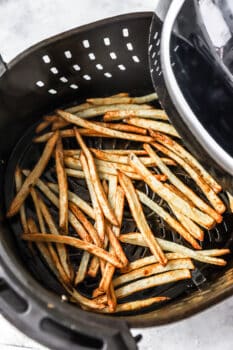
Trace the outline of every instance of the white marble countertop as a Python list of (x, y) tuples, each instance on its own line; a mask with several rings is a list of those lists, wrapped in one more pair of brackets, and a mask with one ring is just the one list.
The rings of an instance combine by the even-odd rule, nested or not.
[[(127, 0), (123, 1), (113, 0), (100, 0), (96, 1), (90, 0), (16, 0), (0, 0), (0, 21), (1, 25), (0, 36), (0, 52), (7, 63), (10, 60), (17, 54), (38, 41), (65, 30), (100, 19), (124, 13), (138, 11), (152, 11), (155, 6), (156, 0)], [(171, 325), (152, 328), (132, 330), (134, 334), (142, 333), (143, 339), (140, 343), (140, 349), (147, 350), (153, 350), (157, 347), (161, 350), (198, 350), (202, 349), (209, 350), (231, 350), (233, 346), (233, 297), (212, 308), (188, 319)], [(0, 316), (0, 350), (27, 349), (45, 349), (27, 337), (13, 327), (4, 319)]]

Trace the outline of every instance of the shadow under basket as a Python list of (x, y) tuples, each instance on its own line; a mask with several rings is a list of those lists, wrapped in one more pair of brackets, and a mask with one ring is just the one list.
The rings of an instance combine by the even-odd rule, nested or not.
[[(152, 13), (137, 13), (116, 17), (78, 28), (44, 41), (24, 52), (7, 65), (0, 61), (0, 160), (1, 173), (0, 182), (2, 196), (1, 207), (0, 238), (0, 309), (5, 317), (23, 332), (52, 349), (136, 349), (140, 337), (132, 338), (129, 327), (144, 327), (165, 324), (187, 317), (208, 307), (227, 297), (233, 293), (233, 264), (230, 257), (226, 257), (229, 263), (223, 268), (196, 265), (191, 281), (185, 281), (165, 288), (167, 295), (172, 297), (170, 302), (133, 314), (110, 316), (85, 311), (76, 306), (61, 300), (62, 289), (39, 259), (30, 258), (25, 245), (19, 240), (20, 228), (16, 218), (9, 222), (5, 218), (6, 209), (14, 193), (14, 172), (17, 164), (29, 165), (34, 159), (36, 152), (31, 144), (34, 127), (43, 115), (52, 112), (55, 108), (69, 106), (82, 102), (88, 97), (108, 96), (120, 92), (128, 92), (133, 96), (145, 94), (153, 91), (148, 62), (148, 42)], [(223, 223), (206, 235), (205, 248), (220, 247), (231, 247), (233, 230), (232, 215), (225, 214)], [(127, 255), (140, 257), (145, 253), (145, 249), (139, 248), (129, 251), (126, 246)], [(165, 237), (177, 241), (177, 236), (170, 231)], [(157, 233), (164, 237), (165, 226)], [(82, 291), (85, 295), (85, 285)]]

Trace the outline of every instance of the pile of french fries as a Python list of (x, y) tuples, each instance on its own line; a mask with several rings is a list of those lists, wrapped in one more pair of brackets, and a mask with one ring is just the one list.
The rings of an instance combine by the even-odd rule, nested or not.
[[(228, 249), (201, 250), (200, 242), (205, 238), (205, 230), (209, 230), (222, 221), (226, 206), (218, 195), (222, 188), (182, 145), (179, 135), (163, 110), (154, 107), (150, 103), (158, 98), (155, 93), (139, 97), (131, 97), (125, 92), (113, 96), (104, 98), (88, 98), (85, 103), (63, 110), (56, 110), (53, 115), (45, 116), (36, 129), (35, 143), (46, 143), (40, 158), (32, 170), (17, 168), (15, 174), (16, 195), (7, 212), (8, 219), (19, 213), (23, 231), (22, 239), (29, 242), (29, 248), (33, 241), (44, 260), (66, 290), (71, 301), (79, 304), (82, 308), (104, 313), (123, 312), (141, 309), (168, 300), (167, 296), (159, 296), (122, 303), (121, 299), (140, 291), (169, 283), (191, 278), (191, 271), (195, 268), (194, 260), (209, 264), (224, 266), (226, 261), (218, 257), (229, 253)], [(144, 212), (146, 206), (187, 242), (186, 246), (158, 238), (156, 232), (152, 232)], [(103, 138), (103, 144), (106, 138), (122, 139), (136, 145), (135, 149), (106, 149), (88, 148), (86, 138)], [(91, 199), (89, 203), (68, 188), (68, 177), (85, 181)], [(124, 250), (125, 243), (149, 248), (150, 255), (130, 262)], [(79, 284), (83, 282), (87, 276), (100, 279), (98, 286), (93, 292), (92, 298), (85, 297), (78, 290)], [(122, 223), (126, 206), (130, 211), (132, 219), (136, 224), (138, 232), (121, 233)], [(80, 264), (76, 272), (70, 261), (67, 245), (83, 251)], [(201, 197), (176, 175), (177, 165), (195, 182), (196, 186), (202, 193)], [(166, 204), (166, 208), (138, 189), (137, 182), (143, 182)], [(56, 170), (56, 182), (48, 182), (42, 179), (44, 172), (53, 165)], [(37, 220), (27, 216), (26, 199), (29, 195), (32, 199)], [(78, 146), (73, 149), (64, 148), (64, 138), (73, 138)], [(45, 197), (58, 210), (59, 218), (53, 218), (50, 208), (46, 204)], [(71, 227), (75, 230), (76, 238), (69, 233)], [(231, 209), (233, 201), (229, 196)]]

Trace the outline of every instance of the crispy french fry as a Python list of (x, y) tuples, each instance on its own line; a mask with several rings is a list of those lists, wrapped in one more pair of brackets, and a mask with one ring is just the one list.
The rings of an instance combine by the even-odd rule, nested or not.
[(230, 209), (233, 214), (233, 197), (228, 191), (227, 194), (229, 202)]
[(53, 123), (61, 120), (61, 119), (58, 115), (54, 114), (55, 115), (47, 115), (43, 116), (43, 120), (46, 121), (50, 121), (48, 122)]
[[(73, 177), (81, 179), (85, 179), (85, 175), (83, 171), (69, 168), (66, 168), (66, 171), (67, 175)], [(109, 175), (111, 174), (100, 172), (99, 170), (99, 175), (100, 179), (101, 179), (109, 180), (110, 177), (115, 175)], [(116, 174), (115, 176), (117, 176)]]
[(103, 126), (103, 127), (115, 130), (123, 131), (131, 133), (146, 135), (147, 135), (147, 129), (131, 125), (127, 125), (122, 123), (113, 123), (97, 122), (93, 122), (97, 125)]
[(187, 269), (191, 270), (195, 268), (190, 258), (180, 258), (182, 259), (169, 260), (166, 266), (162, 266), (161, 264), (157, 263), (149, 265), (119, 276), (114, 279), (113, 280), (113, 284), (114, 288), (118, 287), (119, 286), (144, 277), (148, 277), (156, 274), (163, 273), (169, 271), (183, 269)]
[(71, 114), (61, 110), (58, 110), (57, 113), (63, 118), (67, 121), (75, 125), (90, 129), (91, 130), (97, 132), (101, 134), (108, 135), (112, 137), (134, 141), (141, 142), (152, 142), (153, 140), (151, 137), (137, 134), (123, 132), (103, 127), (92, 122), (86, 120), (81, 117), (74, 115)]
[[(95, 219), (95, 213), (93, 208), (84, 200), (76, 194), (70, 191), (68, 191), (68, 198), (70, 202), (72, 202), (81, 209), (84, 213), (90, 217), (90, 218)], [(47, 184), (50, 189), (57, 194), (59, 193), (58, 185), (54, 183), (51, 182), (47, 183)], [(83, 178), (85, 178), (84, 172), (83, 174)], [(69, 171), (67, 174), (69, 175)]]
[[(147, 155), (147, 152), (144, 150), (139, 150), (121, 149), (105, 149), (101, 150), (101, 151), (108, 154), (119, 155), (127, 155), (131, 153), (133, 153), (137, 155)], [(64, 150), (64, 155), (68, 157), (76, 156), (80, 155), (81, 151), (80, 149), (67, 149), (69, 150)], [(90, 151), (94, 151), (92, 152), (94, 153), (96, 149), (94, 148), (90, 148)]]
[(211, 207), (205, 202), (194, 192), (186, 185), (174, 174), (172, 172), (163, 162), (161, 158), (156, 154), (150, 145), (146, 144), (144, 144), (144, 148), (148, 153), (148, 154), (157, 164), (160, 170), (161, 171), (167, 175), (170, 182), (189, 198), (196, 206), (198, 208), (205, 213), (210, 216), (216, 221), (220, 222), (222, 221), (222, 217)]
[[(44, 202), (41, 197), (38, 197), (36, 192), (33, 194), (37, 196), (35, 197), (34, 202), (36, 207), (37, 203), (38, 203), (39, 207), (44, 219), (46, 222), (48, 226), (49, 230), (51, 234), (60, 235), (60, 234), (52, 217), (50, 213), (48, 208)], [(73, 276), (73, 272), (71, 268), (71, 264), (69, 263), (69, 259), (67, 251), (65, 246), (61, 244), (57, 244), (56, 246), (59, 258), (62, 266), (64, 270), (70, 281), (72, 280)], [(41, 229), (45, 230), (45, 227), (40, 225)], [(39, 219), (39, 215), (37, 213), (38, 217)], [(44, 232), (46, 231), (41, 231)]]
[(100, 205), (104, 214), (105, 218), (111, 222), (112, 224), (117, 226), (118, 224), (114, 211), (113, 211), (108, 202), (106, 195), (104, 191), (100, 180), (98, 174), (94, 159), (91, 153), (83, 140), (81, 136), (78, 132), (76, 128), (75, 129), (75, 133), (78, 144), (79, 144), (83, 151), (87, 160), (91, 180), (93, 184), (94, 190), (98, 199)]
[(36, 233), (32, 234), (23, 234), (21, 239), (34, 242), (41, 242), (60, 243), (69, 245), (79, 249), (87, 251), (90, 253), (95, 255), (104, 260), (109, 262), (118, 268), (122, 268), (123, 264), (120, 262), (118, 258), (105, 251), (105, 250), (92, 244), (88, 242), (83, 241), (77, 238), (72, 237), (63, 235), (57, 235), (45, 233)]
[(35, 130), (35, 131), (37, 134), (44, 130), (45, 129), (49, 126), (51, 125), (51, 121), (47, 121), (45, 120), (41, 122), (39, 123), (41, 124), (38, 124)]
[[(22, 227), (24, 232), (28, 232), (27, 220), (26, 215), (26, 211), (24, 203), (23, 203), (20, 208), (20, 218)], [(15, 173), (15, 178), (16, 192), (18, 193), (22, 186), (23, 180), (21, 171), (19, 167), (17, 166)]]
[(147, 95), (138, 97), (119, 97), (99, 98), (90, 98), (86, 100), (89, 103), (96, 105), (103, 105), (122, 104), (129, 104), (133, 103), (140, 104), (147, 103), (158, 99), (158, 97), (156, 93), (152, 93)]
[(122, 262), (123, 266), (127, 266), (128, 262), (128, 260), (120, 243), (119, 242), (118, 238), (117, 238), (108, 224), (106, 226), (106, 230), (112, 249), (111, 254), (113, 250), (114, 251), (114, 255), (118, 257), (118, 259)]
[(114, 289), (113, 284), (111, 283), (109, 288), (107, 292), (107, 297), (108, 307), (110, 312), (115, 312), (117, 305), (117, 301)]
[(75, 278), (74, 284), (77, 285), (82, 282), (85, 278), (87, 271), (89, 261), (90, 257), (90, 254), (86, 251), (84, 251), (79, 267), (77, 272)]
[(124, 191), (133, 217), (135, 221), (143, 236), (148, 243), (148, 245), (152, 253), (157, 257), (159, 261), (162, 265), (166, 265), (167, 260), (162, 250), (152, 232), (147, 222), (141, 205), (138, 196), (131, 180), (125, 175), (119, 172), (118, 175), (119, 181)]
[[(161, 246), (164, 251), (169, 251), (184, 255), (194, 259), (195, 260), (210, 264), (221, 266), (226, 266), (226, 261), (222, 259), (216, 258), (213, 256), (218, 256), (230, 253), (229, 249), (220, 249), (218, 254), (216, 249), (212, 250), (208, 250), (196, 251), (178, 244), (162, 239), (157, 238), (157, 239)], [(144, 239), (140, 233), (131, 233), (127, 234), (120, 235), (120, 242), (138, 245), (146, 247), (148, 246)]]
[(30, 187), (34, 185), (43, 172), (50, 158), (58, 138), (58, 133), (55, 133), (47, 143), (41, 156), (34, 168), (24, 182), (19, 192), (18, 192), (13, 200), (7, 213), (7, 217), (11, 217), (15, 215), (20, 209), (21, 206), (28, 195), (30, 191)]
[[(78, 235), (84, 240), (88, 242), (90, 242), (92, 241), (88, 233), (83, 226), (69, 210), (68, 218), (70, 223), (75, 230)], [(36, 185), (45, 196), (53, 203), (55, 207), (59, 208), (59, 200), (58, 198), (49, 188), (42, 180), (38, 179)], [(23, 172), (25, 176), (29, 176), (30, 172), (31, 171), (25, 170), (23, 170)]]
[[(166, 301), (170, 299), (169, 297), (160, 296), (158, 297), (154, 297), (143, 300), (138, 300), (117, 305), (115, 310), (114, 311), (115, 313), (131, 311), (139, 310), (150, 306), (156, 303), (158, 303)], [(97, 312), (104, 313), (112, 313), (112, 309), (111, 311), (110, 308), (106, 307), (105, 308), (101, 310), (97, 310)]]
[[(128, 273), (135, 270), (139, 269), (148, 265), (152, 265), (153, 264), (158, 263), (158, 259), (153, 255), (152, 255), (142, 258), (141, 258), (129, 263), (125, 268), (121, 269), (121, 273)], [(165, 254), (168, 260), (168, 264), (170, 260), (181, 259), (188, 258), (190, 257), (183, 254), (175, 253), (167, 253)]]
[[(223, 213), (226, 209), (224, 204), (214, 191), (198, 172), (194, 169), (182, 158), (178, 156), (178, 155), (167, 148), (158, 143), (153, 142), (152, 145), (157, 149), (165, 154), (177, 162), (185, 170), (201, 189), (209, 201), (215, 209), (219, 214)], [(218, 223), (221, 218), (220, 214), (218, 218), (215, 214), (216, 219), (215, 219)]]
[(59, 226), (60, 228), (62, 233), (67, 234), (68, 232), (68, 186), (67, 177), (64, 165), (64, 162), (63, 147), (61, 138), (59, 137), (55, 148), (55, 152), (56, 170), (57, 177), (59, 190)]
[(132, 117), (136, 117), (153, 119), (158, 120), (168, 120), (168, 116), (167, 115), (163, 110), (159, 109), (143, 110), (123, 110), (113, 111), (109, 111), (105, 113), (103, 118), (105, 122), (113, 121), (117, 120), (121, 120)]
[(177, 232), (188, 242), (193, 246), (196, 246), (196, 242), (187, 229), (183, 226), (174, 218), (160, 206), (152, 200), (144, 193), (140, 191), (137, 191), (138, 196), (140, 201), (145, 205), (155, 212), (158, 215), (166, 222), (167, 222), (169, 226)]
[(180, 157), (184, 159), (187, 163), (191, 165), (194, 170), (196, 170), (216, 193), (220, 192), (222, 189), (221, 187), (210, 175), (194, 157), (183, 147), (177, 142), (168, 136), (164, 134), (150, 130), (150, 133), (153, 138), (157, 141), (171, 150), (175, 153)]
[(131, 125), (138, 126), (144, 128), (158, 131), (180, 138), (179, 134), (178, 133), (172, 125), (164, 122), (157, 121), (150, 119), (145, 119), (136, 117), (134, 118), (132, 117), (122, 120), (126, 123)]
[(104, 304), (98, 303), (94, 300), (87, 298), (82, 295), (75, 289), (71, 287), (66, 287), (68, 286), (64, 285), (65, 288), (75, 302), (77, 302), (82, 306), (89, 307), (87, 308), (92, 309), (95, 311), (103, 309), (105, 306)]
[(59, 130), (70, 125), (69, 123), (63, 120), (59, 121), (53, 122), (51, 130), (53, 131), (58, 130)]
[[(120, 155), (107, 153), (104, 151), (97, 149), (91, 149), (91, 151), (95, 156), (97, 158), (101, 160), (103, 160), (116, 163), (128, 164), (128, 159), (127, 155), (124, 156)], [(156, 163), (149, 157), (140, 157), (141, 162), (145, 165), (150, 167), (151, 166), (156, 166)], [(170, 165), (176, 165), (176, 163), (172, 160), (168, 158), (162, 158), (165, 164)]]
[[(115, 292), (117, 299), (123, 298), (136, 292), (150, 288), (169, 283), (175, 282), (180, 280), (187, 279), (191, 278), (191, 275), (190, 270), (186, 269), (181, 269), (179, 270), (175, 270), (166, 272), (139, 280), (128, 284), (115, 290)], [(107, 300), (106, 294), (95, 299), (93, 299), (97, 301), (95, 302), (105, 303), (107, 302), (106, 298)]]
[[(178, 210), (185, 215), (191, 218), (192, 220), (205, 227), (211, 228), (214, 224), (214, 219), (197, 209), (192, 207), (185, 201), (172, 192), (153, 176), (149, 170), (141, 163), (139, 158), (135, 155), (131, 154), (129, 157), (129, 161), (132, 166), (141, 175), (144, 180), (152, 189), (154, 191), (162, 198), (169, 203), (170, 202)], [(197, 249), (201, 249), (198, 243), (196, 243), (194, 247)]]

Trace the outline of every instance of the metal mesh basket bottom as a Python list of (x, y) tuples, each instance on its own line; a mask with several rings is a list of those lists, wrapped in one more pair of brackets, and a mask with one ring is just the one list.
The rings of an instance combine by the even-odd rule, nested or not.
[[(219, 274), (223, 274), (224, 269), (217, 267), (195, 262), (196, 269), (192, 273), (192, 279), (145, 290), (134, 294), (118, 301), (121, 303), (161, 295), (171, 297), (169, 303), (182, 297), (191, 295), (197, 289), (202, 290), (211, 281), (218, 277)], [(33, 144), (32, 139), (34, 134), (35, 124), (26, 132), (17, 144), (10, 158), (6, 174), (5, 185), (5, 194), (6, 206), (7, 208), (15, 193), (14, 186), (14, 172), (17, 164), (22, 168), (27, 168), (32, 169), (39, 157), (44, 145)], [(9, 221), (16, 239), (20, 253), (26, 265), (34, 276), (47, 288), (60, 295), (64, 293), (63, 289), (46, 265), (35, 247), (32, 253), (27, 246), (20, 238), (22, 228), (18, 216)], [(202, 245), (204, 249), (213, 248), (232, 247), (233, 224), (232, 215), (228, 211), (224, 216), (223, 222), (215, 228), (205, 233), (205, 239)], [(182, 238), (168, 227), (166, 223), (159, 217), (144, 206), (144, 209), (148, 222), (156, 236), (186, 245)], [(102, 149), (107, 148), (131, 148), (133, 149), (141, 147), (138, 143), (112, 139), (90, 138), (85, 138), (89, 146)], [(132, 261), (151, 254), (147, 248), (140, 247), (127, 244), (123, 244), (124, 249), (129, 260)], [(84, 180), (78, 180), (73, 178), (69, 178), (69, 188), (84, 199), (90, 201), (89, 195)], [(95, 278), (86, 278), (84, 282), (78, 286), (78, 290), (84, 295), (90, 297), (94, 289), (98, 286), (99, 276)], [(137, 227), (130, 216), (129, 211), (126, 204), (122, 229), (122, 233), (137, 231)], [(177, 167), (175, 173), (179, 177), (201, 196), (204, 196), (192, 180), (181, 168)], [(167, 204), (157, 196), (142, 182), (138, 182), (137, 186), (148, 194), (154, 200), (168, 210)], [(83, 252), (72, 248), (68, 248), (71, 261), (75, 269), (78, 266)], [(153, 311), (162, 306), (156, 304), (148, 308), (135, 312), (123, 313), (124, 316), (141, 314)], [(44, 173), (43, 179), (51, 181), (56, 181), (55, 171), (48, 170)], [(77, 147), (77, 142), (73, 139), (64, 139), (64, 148), (73, 148)], [(29, 197), (26, 202), (28, 215), (34, 216), (33, 205)], [(57, 218), (59, 213), (57, 211), (44, 196), (44, 199), (49, 206), (54, 217)], [(227, 204), (226, 194), (221, 195), (225, 203)], [(75, 234), (70, 227), (70, 234)]]

